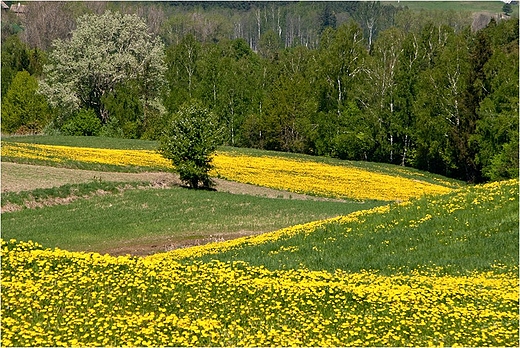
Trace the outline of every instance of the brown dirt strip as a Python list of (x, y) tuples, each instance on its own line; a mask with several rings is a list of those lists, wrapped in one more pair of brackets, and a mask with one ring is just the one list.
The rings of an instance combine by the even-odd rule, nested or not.
[(40, 188), (47, 188), (58, 187), (67, 184), (79, 184), (98, 180), (105, 181), (119, 182), (136, 181), (146, 181), (158, 183), (162, 182), (171, 181), (175, 179), (172, 174), (166, 173), (130, 173), (108, 172), (62, 168), (47, 166), (30, 165), (7, 162), (1, 162), (1, 192), (12, 192), (29, 191)]
[[(178, 176), (172, 173), (160, 172), (134, 173), (106, 172), (74, 169), (1, 162), (1, 192), (14, 192), (29, 191), (40, 188), (48, 188), (57, 187), (67, 184), (79, 184), (98, 180), (116, 182), (150, 182), (150, 187), (161, 188), (183, 185)], [(216, 190), (220, 192), (226, 192), (234, 194), (243, 194), (271, 198), (330, 201), (344, 202), (345, 201), (324, 198), (278, 190), (219, 179), (214, 179), (216, 183)], [(52, 199), (47, 202), (27, 202), (26, 206), (30, 209), (47, 205), (67, 204), (79, 197), (68, 197), (59, 199)], [(15, 207), (7, 208), (6, 211), (12, 211)]]
[(182, 238), (165, 237), (154, 237), (153, 241), (148, 238), (130, 240), (122, 244), (115, 246), (107, 247), (95, 251), (104, 254), (108, 254), (112, 256), (121, 256), (128, 255), (144, 257), (150, 255), (193, 246), (203, 245), (214, 242), (219, 242), (262, 233), (263, 232), (239, 231), (241, 232), (216, 234), (208, 237), (200, 238), (193, 236), (192, 237), (186, 236)]

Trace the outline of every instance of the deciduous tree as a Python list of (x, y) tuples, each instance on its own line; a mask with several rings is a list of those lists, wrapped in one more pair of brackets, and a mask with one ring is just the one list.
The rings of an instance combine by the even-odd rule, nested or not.
[(190, 187), (196, 189), (200, 187), (205, 188), (211, 188), (214, 184), (210, 177), (209, 172), (213, 167), (212, 158), (217, 146), (220, 144), (221, 134), (216, 117), (205, 107), (195, 101), (194, 103), (184, 105), (180, 109), (173, 117), (171, 123), (167, 126), (160, 143), (159, 152), (167, 159), (171, 160), (174, 167), (174, 171), (180, 175), (180, 179)]
[(29, 132), (36, 132), (42, 129), (49, 120), (50, 111), (44, 97), (37, 93), (38, 85), (38, 81), (26, 71), (21, 71), (16, 74), (2, 103), (2, 131), (7, 133), (20, 132), (24, 133)]
[(164, 48), (160, 40), (152, 38), (145, 23), (135, 15), (125, 15), (115, 12), (108, 11), (101, 15), (85, 15), (77, 19), (77, 27), (68, 40), (55, 40), (54, 49), (49, 56), (49, 64), (44, 67), (45, 78), (40, 90), (47, 96), (52, 106), (64, 108), (68, 111), (74, 111), (80, 108), (93, 109), (104, 124), (108, 121), (110, 114), (102, 101), (105, 96), (113, 91), (118, 84), (134, 81), (139, 88), (139, 95), (144, 97), (148, 105), (153, 105), (152, 99), (157, 99), (163, 86), (164, 74), (166, 69), (164, 61)]

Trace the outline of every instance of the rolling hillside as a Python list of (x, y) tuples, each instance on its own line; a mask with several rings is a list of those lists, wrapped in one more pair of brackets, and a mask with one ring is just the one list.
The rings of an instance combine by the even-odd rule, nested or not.
[[(394, 166), (339, 161), (323, 158), (222, 148), (217, 155), (217, 175), (264, 186), (266, 177), (285, 190), (311, 193), (317, 200), (261, 197), (209, 191), (198, 192), (175, 186), (157, 189), (135, 182), (75, 184), (64, 188), (14, 193), (6, 198), (11, 201), (54, 197), (82, 191), (75, 202), (2, 214), (2, 346), (157, 346), (515, 346), (518, 341), (518, 179), (473, 186)], [(143, 172), (168, 168), (155, 157), (151, 147), (123, 144), (101, 147), (78, 147), (80, 139), (69, 139), (68, 145), (3, 142), (2, 160), (74, 168)], [(264, 233), (210, 243), (211, 237), (198, 246), (177, 245), (176, 249), (145, 257), (104, 255), (94, 252), (73, 252), (59, 246), (75, 239), (98, 247), (123, 239), (160, 241), (179, 225), (176, 234), (189, 239), (198, 233), (255, 228)], [(319, 173), (328, 174), (334, 190), (317, 190), (327, 186), (319, 181)], [(388, 192), (385, 182), (399, 186)], [(319, 196), (335, 196), (334, 200), (318, 200)], [(363, 173), (349, 182), (348, 174)], [(35, 243), (32, 239), (49, 240), (49, 244)], [(353, 184), (366, 177), (362, 187)], [(370, 198), (360, 197), (361, 190)]]

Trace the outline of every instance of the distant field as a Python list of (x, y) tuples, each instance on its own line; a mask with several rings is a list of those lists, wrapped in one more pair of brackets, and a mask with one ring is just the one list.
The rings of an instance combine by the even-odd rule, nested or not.
[[(384, 1), (384, 2), (403, 7), (406, 6), (410, 9), (415, 10), (450, 10), (458, 12), (464, 11), (465, 12), (480, 12), (501, 13), (504, 3), (498, 0), (496, 1), (408, 1), (404, 0), (402, 1)], [(512, 5), (514, 13), (518, 14), (518, 5)]]
[[(391, 185), (386, 189), (395, 190), (402, 190), (405, 196), (419, 196), (425, 187), (413, 187), (420, 183), (438, 185), (448, 188), (462, 187), (464, 183), (437, 175), (405, 167), (385, 164), (365, 162), (343, 161), (329, 158), (260, 150), (223, 147), (219, 150), (215, 163), (216, 167), (215, 174), (231, 180), (261, 185), (269, 185), (273, 188), (313, 194), (356, 198), (355, 192), (347, 193), (348, 188), (337, 187), (338, 183), (321, 183), (322, 187), (307, 188), (301, 187), (297, 188), (282, 180), (290, 180), (292, 175), (299, 175), (301, 179), (316, 173), (316, 179), (320, 177), (318, 168), (313, 169), (314, 173), (305, 173), (305, 163), (316, 166), (323, 165), (323, 169), (342, 171), (348, 176), (350, 171), (361, 180), (383, 180), (377, 190), (383, 190), (385, 185)], [(20, 163), (36, 164), (93, 170), (138, 172), (154, 170), (168, 170), (172, 167), (162, 157), (155, 153), (156, 143), (137, 141), (122, 141), (115, 139), (84, 137), (60, 137), (55, 140), (51, 137), (18, 137), (6, 139), (2, 148), (2, 160)], [(265, 160), (270, 158), (280, 166), (279, 171), (274, 171), (269, 179), (261, 180), (258, 172), (256, 179), (243, 173), (246, 168), (257, 171), (268, 170)], [(398, 195), (393, 198), (391, 194), (376, 199), (390, 200), (403, 198)], [(363, 186), (368, 189), (377, 187), (367, 183)], [(407, 185), (411, 185), (408, 189), (418, 191), (405, 193)], [(295, 173), (296, 167), (301, 167), (301, 172)], [(360, 199), (365, 199), (367, 195), (361, 195)], [(283, 163), (290, 167), (284, 168)], [(238, 163), (244, 160), (248, 163)], [(104, 145), (103, 151), (99, 146)]]

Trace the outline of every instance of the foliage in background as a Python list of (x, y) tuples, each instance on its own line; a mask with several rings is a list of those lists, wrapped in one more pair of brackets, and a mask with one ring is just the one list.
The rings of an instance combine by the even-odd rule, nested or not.
[(46, 52), (36, 48), (31, 49), (29, 46), (21, 41), (18, 35), (12, 35), (2, 41), (1, 50), (1, 90), (2, 100), (6, 95), (14, 78), (18, 72), (26, 71), (31, 75), (35, 77), (39, 77), (43, 71), (43, 66), (46, 62)]
[(114, 90), (108, 93), (102, 98), (102, 102), (105, 106), (110, 118), (105, 127), (105, 136), (120, 137), (131, 139), (137, 139), (141, 137), (145, 129), (144, 124), (144, 114), (143, 105), (138, 87), (135, 83), (127, 82), (129, 83), (117, 85)]
[(61, 127), (61, 130), (64, 135), (77, 136), (94, 136), (98, 135), (100, 131), (102, 126), (101, 122), (93, 110), (80, 109), (78, 112)]
[(481, 166), (484, 177), (493, 180), (499, 180), (507, 178), (518, 177), (519, 161), (519, 126), (518, 71), (519, 63), (518, 32), (518, 21), (512, 20), (498, 25), (491, 25), (485, 32), (492, 54), (482, 68), (482, 74), (487, 78), (486, 87), (490, 92), (484, 97), (479, 106), (475, 134), (471, 136), (470, 141), (474, 141), (479, 149), (475, 161)]
[(213, 156), (218, 146), (221, 142), (221, 132), (217, 121), (214, 115), (206, 108), (196, 102), (192, 102), (191, 104), (187, 104), (178, 111), (172, 118), (172, 120), (165, 130), (160, 142), (159, 151), (164, 157), (172, 162), (174, 171), (180, 175), (180, 179), (192, 188), (196, 189), (202, 186), (202, 188), (211, 188), (214, 184), (210, 177), (210, 170), (214, 167), (212, 163)]
[[(372, 39), (372, 45), (368, 48), (361, 27), (353, 23), (323, 30), (317, 49), (301, 47), (278, 49), (269, 54), (260, 52), (242, 54), (238, 60), (232, 59), (242, 41), (198, 42), (189, 35), (168, 50), (170, 94), (167, 98), (167, 108), (174, 113), (186, 97), (199, 98), (216, 114), (224, 128), (226, 144), (266, 149), (332, 156), (344, 159), (384, 162), (409, 166), (472, 182), (478, 182), (491, 179), (516, 177), (518, 162), (515, 152), (518, 135), (515, 115), (518, 111), (518, 48), (518, 19), (497, 22), (492, 20), (488, 27), (477, 32), (438, 24), (429, 19), (416, 23), (414, 29), (397, 27), (381, 30)], [(489, 127), (500, 127), (498, 123), (510, 126), (508, 135)]]

